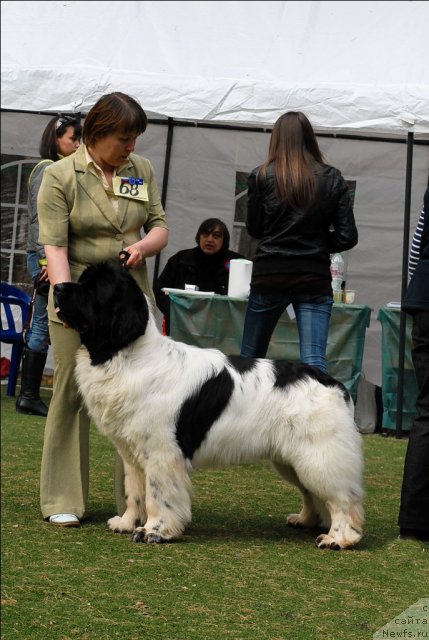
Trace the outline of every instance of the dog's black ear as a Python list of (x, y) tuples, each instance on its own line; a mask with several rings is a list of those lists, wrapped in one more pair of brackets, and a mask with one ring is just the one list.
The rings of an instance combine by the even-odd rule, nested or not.
[(90, 354), (92, 364), (96, 365), (104, 363), (145, 333), (149, 318), (149, 310), (145, 296), (137, 283), (127, 270), (122, 267), (119, 261), (107, 261), (87, 268), (80, 277), (79, 282), (84, 294), (87, 322), (86, 330), (81, 333), (82, 342), (87, 348)]
[(88, 323), (87, 315), (88, 307), (85, 301), (84, 293), (80, 284), (71, 282), (56, 283), (53, 288), (53, 293), (54, 305), (59, 319), (70, 327), (81, 333), (87, 329)]
[(111, 316), (109, 339), (111, 343), (117, 345), (121, 348), (127, 345), (145, 333), (149, 318), (149, 313), (148, 304), (144, 294), (134, 279), (129, 272), (122, 268), (116, 272), (116, 281), (114, 284), (114, 294), (111, 299), (110, 318)]

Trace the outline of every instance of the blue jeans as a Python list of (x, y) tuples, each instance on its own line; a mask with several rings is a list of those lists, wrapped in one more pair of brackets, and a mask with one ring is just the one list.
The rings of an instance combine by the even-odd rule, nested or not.
[(293, 305), (298, 327), (300, 346), (300, 357), (302, 362), (317, 367), (322, 371), (326, 371), (326, 349), (329, 325), (333, 301), (330, 296), (307, 295), (291, 295), (280, 293), (250, 293), (245, 317), (241, 352), (240, 356), (265, 358), (269, 346), (270, 340), (280, 317), (289, 304)]
[[(49, 346), (49, 338), (48, 321), (47, 304), (48, 300), (46, 296), (36, 294), (32, 317), (31, 326), (27, 334), (27, 348), (38, 352), (47, 353)], [(30, 276), (34, 282), (41, 270), (36, 252), (27, 252), (27, 265)]]

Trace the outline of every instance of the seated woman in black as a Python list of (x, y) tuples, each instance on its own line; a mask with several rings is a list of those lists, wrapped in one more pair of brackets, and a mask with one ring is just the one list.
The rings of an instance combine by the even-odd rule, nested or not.
[(170, 334), (169, 297), (163, 292), (161, 288), (170, 288), (185, 289), (185, 284), (196, 285), (200, 291), (211, 291), (217, 294), (227, 295), (229, 278), (229, 263), (231, 259), (244, 258), (239, 253), (229, 250), (230, 235), (226, 226), (220, 219), (210, 218), (201, 223), (196, 235), (197, 247), (179, 251), (169, 259), (164, 269), (158, 278), (153, 288), (158, 309), (164, 314), (167, 334)]

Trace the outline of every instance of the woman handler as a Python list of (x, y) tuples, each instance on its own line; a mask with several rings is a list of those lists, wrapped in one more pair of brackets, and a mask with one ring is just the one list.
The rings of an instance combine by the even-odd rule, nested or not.
[[(126, 265), (144, 292), (153, 299), (145, 261), (167, 245), (168, 229), (152, 166), (148, 160), (133, 153), (137, 137), (145, 131), (147, 124), (146, 114), (138, 102), (130, 96), (116, 92), (101, 97), (88, 113), (83, 125), (83, 143), (75, 154), (56, 163), (46, 169), (38, 199), (40, 242), (44, 244), (51, 287), (48, 305), (50, 335), (55, 365), (53, 391), (46, 424), (41, 471), (41, 508), (44, 519), (61, 526), (79, 526), (87, 507), (89, 476), (89, 418), (79, 396), (73, 375), (76, 352), (80, 345), (79, 333), (64, 326), (55, 313), (52, 296), (53, 286), (59, 282), (76, 281), (88, 265), (115, 258), (125, 249), (129, 254)], [(119, 514), (124, 510), (122, 464), (117, 464), (115, 483), (116, 502)]]

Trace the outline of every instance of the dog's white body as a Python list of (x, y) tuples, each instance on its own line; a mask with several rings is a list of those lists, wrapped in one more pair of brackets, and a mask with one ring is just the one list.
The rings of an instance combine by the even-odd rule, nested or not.
[[(145, 333), (102, 364), (92, 365), (87, 349), (82, 347), (78, 354), (76, 372), (78, 385), (91, 416), (101, 431), (115, 444), (125, 463), (126, 512), (109, 520), (111, 531), (134, 532), (134, 541), (159, 542), (178, 537), (191, 519), (191, 469), (206, 465), (238, 464), (270, 459), (279, 473), (302, 490), (305, 502), (301, 513), (288, 516), (288, 523), (293, 525), (330, 527), (329, 532), (317, 537), (318, 547), (342, 548), (354, 546), (362, 537), (362, 455), (361, 438), (354, 424), (353, 405), (339, 385), (327, 386), (304, 374), (295, 382), (278, 384), (276, 365), (271, 360), (258, 359), (250, 369), (241, 371), (221, 352), (213, 349), (199, 349), (161, 336), (151, 315)], [(187, 398), (197, 398), (204, 383), (218, 378), (221, 388), (223, 376), (229, 381), (228, 373), (234, 383), (230, 398), (214, 421), (202, 413), (202, 400), (187, 407)], [(202, 440), (190, 445), (190, 454), (186, 455), (187, 425), (193, 422), (203, 415)], [(178, 420), (183, 425), (183, 441), (179, 445), (177, 431)]]

